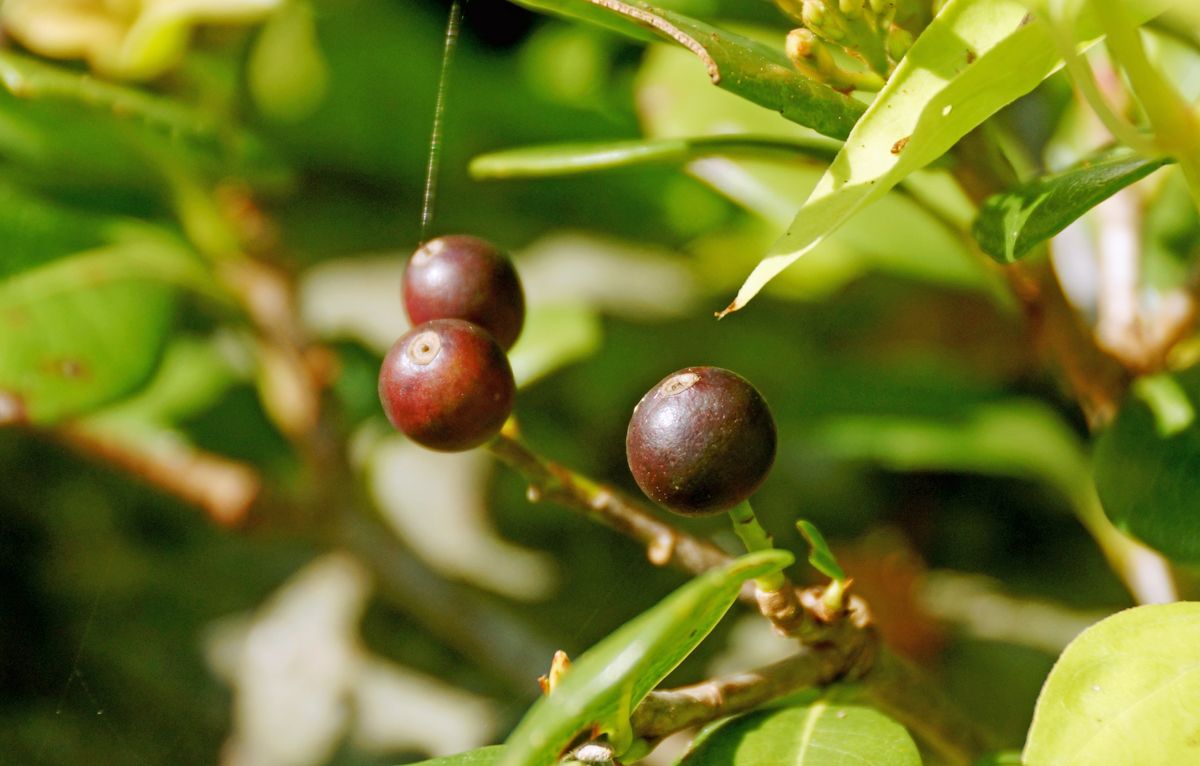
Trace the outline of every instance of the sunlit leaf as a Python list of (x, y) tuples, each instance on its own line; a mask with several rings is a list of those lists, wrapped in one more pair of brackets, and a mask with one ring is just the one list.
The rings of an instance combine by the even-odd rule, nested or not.
[(1091, 159), (1061, 172), (1039, 177), (1012, 190), (992, 196), (984, 203), (973, 226), (972, 233), (986, 253), (1001, 263), (1011, 263), (1024, 257), (1037, 245), (1053, 236), (1101, 202), (1170, 161), (1166, 158), (1149, 159), (1125, 153), (1115, 156)]
[(782, 39), (776, 48), (671, 11), (657, 8), (640, 0), (620, 4), (636, 13), (638, 19), (586, 0), (514, 0), (520, 4), (533, 9), (596, 23), (640, 39), (666, 38), (686, 47), (701, 58), (715, 84), (761, 106), (780, 112), (788, 119), (834, 138), (845, 138), (864, 108), (861, 103), (825, 85), (804, 77), (784, 56)]
[(538, 700), (507, 741), (501, 766), (550, 766), (581, 730), (595, 726), (600, 732), (607, 732), (620, 750), (628, 746), (629, 718), (633, 708), (704, 639), (733, 603), (744, 581), (781, 569), (794, 560), (789, 552), (773, 550), (746, 555), (719, 569), (712, 570), (692, 580), (646, 612), (621, 627), (576, 660), (552, 693)]
[(756, 712), (735, 719), (711, 731), (680, 760), (679, 766), (760, 766), (764, 764), (795, 766), (920, 766), (922, 761), (914, 741), (903, 726), (869, 707), (818, 701), (808, 705)]
[(1052, 670), (1040, 694), (1023, 755), (1024, 766), (1175, 766), (1196, 761), (1200, 745), (1197, 739), (1197, 722), (1200, 718), (1200, 603), (1185, 602), (1139, 607), (1115, 615), (1086, 630), (1067, 647)]
[(1200, 562), (1200, 516), (1195, 512), (1200, 501), (1200, 473), (1195, 469), (1200, 457), (1200, 425), (1194, 416), (1200, 406), (1200, 368), (1192, 368), (1184, 372), (1150, 381), (1140, 381), (1112, 424), (1097, 440), (1094, 465), (1096, 487), (1106, 513), (1116, 526), (1178, 561)]
[[(961, 237), (938, 225), (921, 206), (895, 192), (875, 202), (870, 209), (871, 226), (843, 226), (773, 285), (781, 293), (810, 299), (823, 297), (870, 271), (881, 271), (971, 290), (984, 284), (985, 276), (978, 260), (969, 256)], [(707, 277), (723, 289), (736, 289), (778, 232), (785, 229), (820, 177), (824, 166), (781, 156), (769, 157), (713, 155), (689, 160), (687, 171), (764, 221), (749, 232), (725, 228), (692, 245)], [(710, 87), (702, 78), (693, 78), (690, 54), (674, 46), (657, 45), (646, 54), (636, 82), (640, 120), (648, 137), (669, 139), (703, 136), (719, 137), (731, 133), (759, 135), (812, 147), (816, 152), (836, 152), (836, 144), (728, 92)], [(962, 196), (952, 181), (942, 178), (934, 195), (941, 204), (963, 204), (970, 209), (962, 218), (969, 221), (975, 209), (959, 200)], [(927, 180), (936, 181), (935, 173), (922, 173)]]
[[(739, 310), (759, 292), (766, 283), (813, 248), (833, 231), (906, 177), (944, 154), (960, 139), (1005, 105), (1034, 89), (1059, 63), (1050, 30), (1019, 0), (950, 0), (915, 42), (843, 146), (841, 151), (802, 207), (787, 231), (748, 277), (727, 311)], [(1141, 20), (1149, 10), (1139, 8)]]

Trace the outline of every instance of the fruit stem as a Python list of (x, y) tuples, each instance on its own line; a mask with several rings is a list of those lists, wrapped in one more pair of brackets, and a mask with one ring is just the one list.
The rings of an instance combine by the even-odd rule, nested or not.
[[(748, 500), (730, 509), (729, 513), (734, 530), (749, 552), (754, 552), (774, 549), (772, 538), (760, 524)], [(758, 589), (766, 594), (780, 591), (786, 584), (786, 580), (781, 572), (776, 571), (755, 579)]]

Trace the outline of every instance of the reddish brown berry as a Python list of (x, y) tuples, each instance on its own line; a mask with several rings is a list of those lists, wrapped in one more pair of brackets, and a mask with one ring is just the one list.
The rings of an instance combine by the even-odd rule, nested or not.
[(688, 367), (667, 377), (650, 390), (635, 408), (627, 433), (627, 458), (636, 482), (651, 499), (680, 514), (699, 515), (722, 512), (747, 499), (763, 483), (774, 461), (777, 440), (774, 420), (762, 396), (747, 380), (729, 370), (713, 367)]
[(511, 260), (500, 250), (482, 239), (465, 235), (452, 235), (431, 240), (418, 249), (409, 260), (403, 279), (403, 299), (410, 321), (415, 325), (434, 319), (449, 318), (466, 320), (482, 327), (491, 333), (504, 350), (511, 348), (522, 328), (525, 310), (522, 287)]
[(413, 328), (395, 343), (384, 360), (379, 377), (379, 394), (385, 411), (392, 424), (416, 442), (435, 450), (462, 451), (482, 444), (497, 434), (512, 409), (515, 390), (513, 375), (505, 353), (490, 334), (473, 324), (458, 319), (441, 319), (424, 323)]

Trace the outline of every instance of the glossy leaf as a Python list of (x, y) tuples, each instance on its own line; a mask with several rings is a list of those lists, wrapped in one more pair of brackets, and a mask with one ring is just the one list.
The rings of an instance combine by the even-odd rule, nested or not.
[(702, 641), (731, 606), (745, 580), (780, 570), (794, 560), (786, 551), (773, 550), (746, 555), (721, 568), (707, 572), (681, 587), (654, 607), (630, 621), (578, 658), (551, 694), (538, 700), (508, 739), (501, 766), (551, 766), (579, 732), (593, 727), (608, 734), (620, 754), (629, 744), (629, 716), (635, 706)]
[[(923, 208), (901, 194), (888, 194), (870, 206), (871, 226), (846, 226), (836, 231), (801, 262), (773, 284), (779, 293), (811, 299), (829, 295), (865, 273), (877, 270), (898, 274), (905, 278), (951, 285), (958, 289), (977, 289), (986, 283), (980, 260), (969, 255), (961, 238), (935, 223)], [(688, 162), (687, 171), (742, 207), (763, 218), (763, 223), (744, 233), (724, 229), (692, 245), (705, 276), (724, 290), (735, 289), (781, 230), (785, 229), (820, 177), (825, 166), (801, 161), (785, 161), (782, 157), (710, 156)], [(654, 138), (718, 137), (730, 133), (760, 135), (811, 146), (818, 151), (836, 153), (837, 145), (773, 113), (691, 76), (694, 64), (688, 51), (662, 44), (648, 51), (637, 78), (639, 116), (645, 133)], [(922, 181), (941, 181), (934, 195), (944, 205), (962, 194), (945, 174), (922, 173)], [(976, 210), (964, 200), (960, 203), (969, 210), (959, 218), (968, 222)]]
[(1200, 562), (1200, 516), (1195, 512), (1200, 501), (1200, 474), (1196, 469), (1200, 456), (1200, 424), (1194, 416), (1200, 406), (1200, 368), (1192, 368), (1176, 375), (1140, 381), (1112, 424), (1098, 439), (1093, 470), (1098, 494), (1105, 511), (1115, 525), (1177, 561)]
[(1037, 178), (1010, 191), (995, 195), (985, 201), (973, 226), (972, 233), (986, 253), (1001, 263), (1011, 263), (1024, 257), (1037, 245), (1053, 236), (1101, 202), (1169, 162), (1167, 158), (1150, 159), (1125, 153), (1119, 155), (1089, 160), (1067, 170)]
[(173, 239), (148, 227), (129, 225), (60, 208), (9, 188), (0, 190), (0, 228), (7, 245), (0, 259), (0, 334), (4, 339), (0, 362), (0, 422), (20, 419), (42, 424), (87, 411), (135, 388), (153, 369), (171, 320), (174, 284), (197, 284), (206, 277), (187, 251)]
[(630, 140), (581, 144), (564, 144), (518, 148), (482, 155), (472, 160), (469, 170), (475, 178), (486, 179), (556, 176), (655, 163), (680, 163), (701, 157), (717, 155), (793, 157), (799, 155), (827, 162), (834, 156), (834, 152), (812, 144), (761, 136), (740, 136), (734, 135)]
[(515, 0), (520, 4), (532, 9), (592, 22), (640, 39), (664, 38), (681, 44), (702, 59), (713, 83), (761, 106), (780, 112), (788, 119), (830, 137), (844, 139), (865, 108), (861, 103), (822, 84), (804, 77), (785, 57), (782, 44), (773, 47), (671, 11), (660, 9), (639, 0), (611, 4), (629, 9), (632, 13), (622, 13), (586, 0)]
[(1142, 606), (1116, 614), (1087, 629), (1067, 647), (1052, 670), (1039, 697), (1023, 755), (1024, 766), (1176, 766), (1200, 760), (1200, 741), (1197, 737), (1197, 723), (1200, 719), (1200, 603), (1183, 602), (1170, 604)]
[(504, 751), (504, 746), (494, 745), (451, 755), (427, 760), (407, 765), (408, 766), (491, 766), (499, 761)]
[[(743, 308), (770, 280), (825, 239), (832, 232), (916, 170), (928, 165), (999, 109), (1032, 90), (1060, 64), (1050, 30), (1019, 0), (949, 0), (907, 53), (873, 103), (856, 125), (836, 158), (796, 216), (788, 230), (746, 280), (726, 312)], [(1138, 6), (1139, 20), (1152, 10)], [(1082, 21), (1082, 29), (1094, 32)]]
[(823, 535), (815, 525), (806, 520), (799, 520), (796, 525), (810, 547), (809, 563), (820, 572), (837, 581), (844, 581), (846, 576), (825, 539)]
[(915, 743), (905, 728), (881, 713), (864, 706), (818, 701), (809, 705), (761, 711), (737, 718), (711, 731), (680, 760), (679, 766), (760, 766), (765, 763), (779, 766), (920, 766), (922, 761)]

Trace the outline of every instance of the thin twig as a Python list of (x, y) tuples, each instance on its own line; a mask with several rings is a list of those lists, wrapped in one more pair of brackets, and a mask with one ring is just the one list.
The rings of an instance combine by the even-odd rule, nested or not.
[[(649, 560), (657, 566), (673, 565), (693, 574), (698, 574), (728, 563), (731, 557), (711, 543), (682, 531), (656, 517), (653, 510), (614, 487), (599, 483), (555, 462), (540, 457), (517, 439), (512, 431), (507, 428), (487, 446), (493, 455), (522, 475), (529, 483), (528, 497), (532, 501), (549, 500), (568, 508), (640, 542), (646, 547)], [(785, 579), (781, 589), (768, 593), (756, 590), (754, 583), (748, 583), (740, 595), (741, 600), (757, 607), (781, 634), (798, 637), (805, 641), (818, 640), (826, 632), (802, 606), (795, 586)]]

